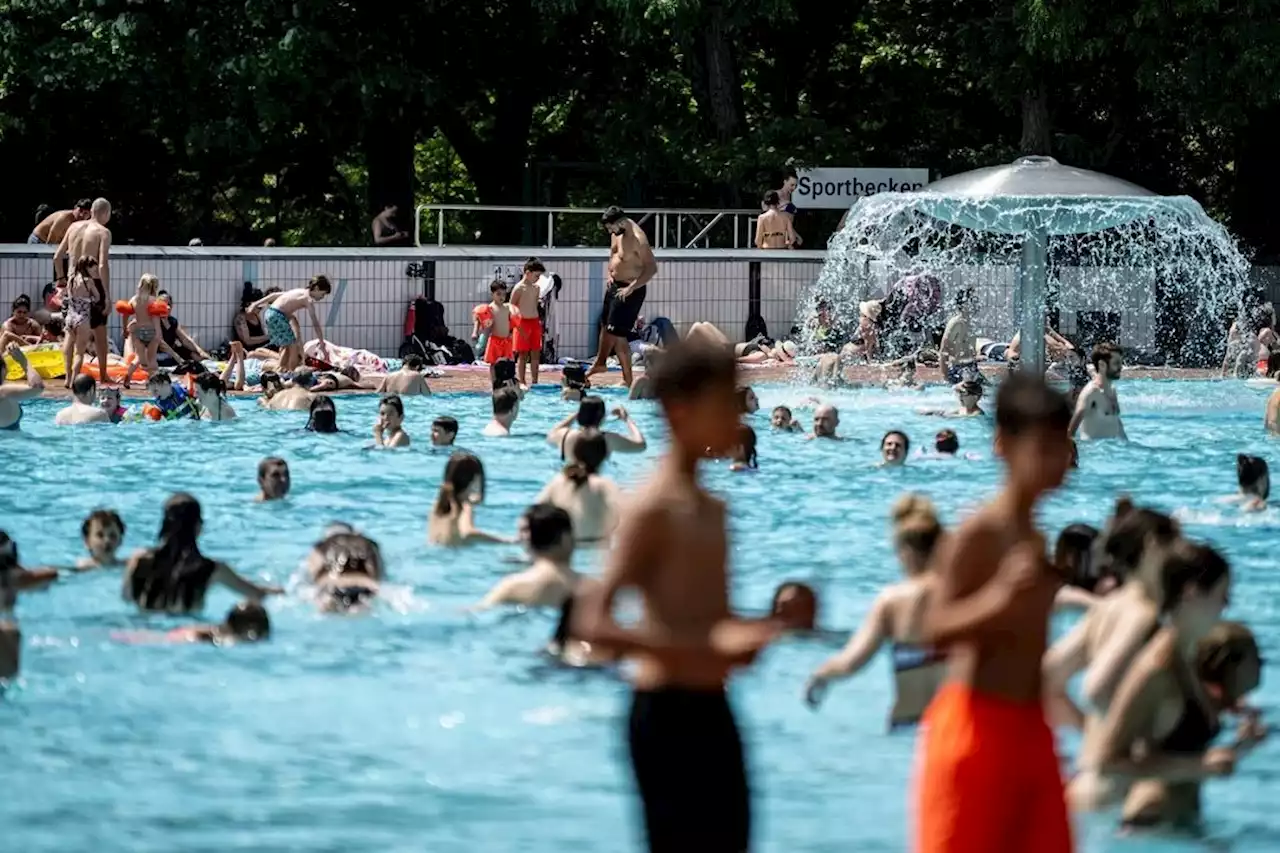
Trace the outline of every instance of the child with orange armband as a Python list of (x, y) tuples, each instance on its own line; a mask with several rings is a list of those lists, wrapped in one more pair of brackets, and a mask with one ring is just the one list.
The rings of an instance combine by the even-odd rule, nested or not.
[(507, 284), (500, 280), (494, 280), (490, 286), (492, 298), (490, 303), (477, 307), (473, 310), (474, 322), (472, 340), (477, 341), (482, 329), (488, 330), (488, 339), (483, 356), (484, 361), (489, 365), (491, 380), (494, 381), (494, 365), (501, 360), (509, 360), (513, 358), (512, 325), (510, 307), (507, 302)]
[(1044, 538), (1034, 525), (1034, 512), (1041, 499), (1061, 485), (1072, 462), (1068, 431), (1072, 412), (1067, 400), (1037, 377), (1017, 372), (1002, 384), (996, 398), (995, 449), (1008, 471), (1001, 493), (958, 528), (935, 555), (936, 584), (927, 604), (922, 625), (924, 639), (948, 657), (948, 676), (921, 721), (919, 785), (915, 795), (916, 849), (919, 853), (994, 853), (1000, 851), (1071, 853), (1073, 842), (1053, 734), (1045, 718), (1041, 674), (1051, 613), (1060, 581), (1047, 558)]
[[(124, 317), (132, 317), (132, 321), (126, 320), (126, 337), (132, 342), (133, 355), (149, 377), (158, 371), (157, 355), (161, 339), (160, 318), (168, 316), (168, 305), (158, 298), (159, 282), (156, 276), (148, 273), (141, 276), (135, 296), (127, 302), (117, 303), (117, 311)], [(135, 364), (127, 357), (123, 387), (129, 389), (133, 377)]]

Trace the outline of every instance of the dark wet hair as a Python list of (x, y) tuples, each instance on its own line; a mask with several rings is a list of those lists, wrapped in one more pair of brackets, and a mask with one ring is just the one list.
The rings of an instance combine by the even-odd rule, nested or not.
[(1111, 355), (1118, 355), (1122, 354), (1121, 349), (1115, 344), (1108, 342), (1104, 342), (1096, 345), (1093, 349), (1090, 356), (1090, 364), (1097, 369), (1099, 364), (1109, 362)]
[[(1173, 542), (1180, 534), (1180, 526), (1172, 517), (1148, 508), (1136, 507), (1130, 498), (1123, 496), (1117, 500), (1111, 517), (1095, 544), (1099, 576), (1111, 576), (1122, 582), (1128, 579), (1141, 563), (1147, 547), (1153, 543), (1162, 546)], [(1149, 588), (1153, 597), (1159, 594), (1159, 588), (1153, 582)]]
[(96, 391), (97, 383), (93, 377), (87, 374), (82, 373), (73, 380), (72, 387), (73, 394), (77, 396), (82, 396), (92, 394)]
[(323, 293), (328, 294), (332, 292), (332, 286), (328, 278), (323, 275), (317, 275), (312, 277), (308, 285), (308, 290), (316, 289)]
[(534, 272), (545, 273), (546, 269), (542, 262), (535, 257), (528, 258), (523, 267), (523, 272)]
[(736, 390), (736, 362), (731, 351), (723, 347), (703, 343), (682, 341), (667, 349), (663, 358), (649, 370), (650, 386), (655, 397), (665, 406), (675, 403), (686, 402), (703, 395), (713, 388)]
[(82, 198), (77, 201), (74, 206), (74, 209), (85, 210), (92, 210), (93, 199), (89, 198)]
[(405, 356), (402, 363), (403, 367), (412, 370), (420, 370), (424, 363), (422, 357), (414, 353), (412, 353)]
[(381, 399), (379, 403), (379, 408), (386, 406), (391, 408), (396, 411), (398, 415), (402, 418), (404, 417), (404, 407), (403, 402), (398, 394), (388, 394)]
[(315, 372), (311, 369), (307, 367), (299, 367), (292, 372), (292, 381), (295, 386), (305, 388), (310, 388), (315, 385), (317, 378)]
[(605, 226), (613, 225), (625, 219), (626, 215), (623, 209), (616, 205), (607, 208), (602, 214), (601, 221)]
[(433, 426), (456, 435), (459, 429), (459, 425), (457, 420), (450, 416), (439, 416), (433, 422)]
[(268, 614), (265, 608), (258, 602), (241, 602), (233, 607), (228, 613), (224, 623), (229, 632), (236, 637), (251, 641), (266, 640), (270, 635), (270, 623)]
[(159, 384), (172, 385), (172, 376), (168, 371), (160, 370), (147, 378), (147, 385)]
[(738, 441), (742, 451), (740, 457), (733, 461), (745, 464), (751, 468), (758, 468), (757, 437), (753, 428), (746, 424), (740, 424), (738, 428)]
[(20, 566), (17, 544), (4, 530), (0, 530), (0, 575), (17, 570)]
[(952, 429), (943, 429), (936, 434), (935, 439), (935, 451), (939, 453), (948, 454), (954, 454), (958, 452), (960, 446), (957, 434)]
[(1096, 528), (1086, 524), (1076, 523), (1067, 526), (1060, 532), (1055, 544), (1053, 561), (1058, 573), (1067, 584), (1092, 592), (1098, 585), (1102, 578), (1097, 569), (1094, 558), (1095, 544), (1100, 534)]
[(266, 474), (273, 468), (278, 467), (284, 467), (287, 471), (288, 467), (287, 461), (279, 457), (266, 457), (259, 462), (257, 470), (257, 476), (259, 481), (265, 478)]
[(765, 205), (770, 206), (776, 206), (781, 204), (781, 200), (779, 192), (776, 190), (768, 190), (764, 195), (762, 200)]
[(492, 397), (492, 409), (495, 416), (505, 415), (510, 413), (515, 410), (519, 402), (519, 393), (514, 388), (506, 387), (493, 390)]
[(1265, 501), (1269, 496), (1269, 469), (1266, 460), (1262, 457), (1239, 454), (1237, 458), (1237, 476), (1239, 485), (1243, 492), (1254, 495)]
[(284, 386), (283, 381), (279, 374), (274, 371), (265, 371), (260, 374), (259, 383), (264, 390), (269, 386), (274, 386), (279, 390), (283, 390)]
[(751, 386), (738, 386), (736, 390), (740, 412), (743, 414), (748, 414), (748, 397), (752, 392)]
[(558, 545), (566, 535), (573, 535), (573, 526), (571, 517), (563, 508), (547, 503), (531, 505), (523, 514), (527, 525), (530, 549), (535, 553), (542, 553)]
[(1252, 631), (1242, 623), (1230, 621), (1221, 621), (1199, 642), (1196, 657), (1196, 672), (1202, 682), (1223, 688), (1226, 700), (1238, 700), (1248, 692), (1257, 687), (1257, 683), (1245, 685), (1239, 684), (1236, 677), (1240, 665), (1248, 661), (1256, 661), (1260, 670), (1263, 660), (1256, 639)]
[(362, 575), (379, 582), (385, 578), (385, 567), (379, 546), (374, 540), (347, 527), (331, 533), (312, 547), (318, 553), (326, 575), (333, 577), (345, 574)]
[(202, 600), (218, 564), (200, 553), (197, 540), (201, 528), (202, 516), (200, 503), (189, 494), (179, 493), (166, 500), (157, 546), (142, 553), (136, 560), (129, 581), (129, 597), (140, 607), (147, 610), (193, 610)]
[(29, 296), (24, 295), (20, 295), (15, 298), (11, 304), (11, 311), (16, 311), (20, 308), (30, 310), (32, 305), (32, 301)]
[(576, 420), (579, 425), (584, 428), (597, 428), (604, 422), (606, 411), (606, 405), (604, 400), (597, 396), (586, 396), (581, 399)]
[(492, 365), (492, 386), (494, 390), (507, 387), (513, 387), (517, 384), (516, 377), (516, 369), (515, 360), (508, 358), (500, 359)]
[(1181, 601), (1183, 593), (1190, 587), (1204, 592), (1210, 590), (1222, 580), (1230, 575), (1229, 565), (1223, 556), (1211, 546), (1179, 538), (1162, 554), (1158, 569), (1158, 576), (1161, 589), (1161, 610), (1165, 613), (1172, 611)]
[(1072, 410), (1066, 397), (1053, 389), (1042, 378), (1023, 371), (1013, 373), (1001, 383), (996, 396), (995, 422), (997, 431), (1007, 436), (1018, 436), (1033, 430), (1044, 429), (1066, 432), (1070, 424)]
[(984, 387), (983, 383), (974, 380), (970, 380), (961, 383), (957, 390), (960, 395), (969, 396), (982, 397), (984, 393)]
[(224, 396), (227, 390), (225, 383), (221, 377), (211, 372), (205, 372), (197, 375), (195, 381), (196, 386), (202, 390), (215, 393), (220, 397)]
[(482, 480), (480, 499), (484, 497), (484, 468), (480, 459), (473, 454), (460, 451), (452, 454), (446, 465), (434, 509), (435, 515), (445, 515), (457, 509), (460, 505), (460, 496), (465, 493), (478, 476)]
[(596, 473), (608, 457), (609, 451), (606, 436), (598, 429), (587, 429), (582, 431), (571, 447), (572, 462), (563, 468), (563, 473), (576, 487), (580, 487), (586, 483), (591, 475)]
[(92, 511), (82, 522), (81, 531), (83, 540), (87, 538), (93, 523), (97, 522), (101, 527), (115, 526), (123, 536), (126, 531), (125, 524), (119, 515), (113, 510), (103, 508)]
[(794, 592), (799, 604), (791, 606), (805, 606), (812, 613), (813, 619), (806, 627), (811, 630), (816, 626), (819, 607), (819, 601), (816, 591), (808, 583), (788, 579), (776, 587), (771, 601), (770, 616), (779, 616), (784, 596), (789, 592)]
[(792, 410), (788, 407), (783, 405), (779, 405), (774, 407), (771, 412), (771, 416), (779, 412), (783, 412), (788, 420), (792, 420), (793, 416)]
[(902, 438), (904, 446), (904, 455), (910, 451), (910, 438), (904, 431), (894, 429), (896, 430), (890, 430), (884, 434), (881, 441), (880, 448), (883, 449), (885, 443), (890, 436), (896, 435)]
[(304, 429), (319, 433), (335, 433), (339, 431), (336, 421), (336, 405), (331, 398), (324, 396), (318, 396), (311, 402), (308, 421)]

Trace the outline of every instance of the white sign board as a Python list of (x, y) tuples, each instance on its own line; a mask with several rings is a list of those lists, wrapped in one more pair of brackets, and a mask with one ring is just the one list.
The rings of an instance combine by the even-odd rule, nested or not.
[(847, 209), (859, 198), (882, 192), (909, 192), (919, 190), (929, 182), (929, 169), (903, 168), (818, 168), (797, 173), (798, 183), (792, 195), (792, 203), (799, 209)]

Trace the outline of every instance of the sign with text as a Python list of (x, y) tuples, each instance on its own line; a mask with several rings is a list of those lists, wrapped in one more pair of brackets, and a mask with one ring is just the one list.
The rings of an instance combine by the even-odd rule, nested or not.
[(847, 209), (859, 198), (882, 192), (909, 192), (919, 190), (929, 182), (929, 170), (914, 168), (819, 168), (797, 172), (798, 184), (792, 196), (792, 203), (799, 209)]

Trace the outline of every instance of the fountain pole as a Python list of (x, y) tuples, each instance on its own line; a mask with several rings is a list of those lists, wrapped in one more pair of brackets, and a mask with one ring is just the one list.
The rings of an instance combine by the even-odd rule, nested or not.
[(1048, 257), (1048, 237), (1046, 229), (1038, 221), (1026, 232), (1022, 243), (1019, 275), (1018, 302), (1019, 329), (1021, 336), (1019, 368), (1038, 376), (1043, 376), (1046, 368), (1045, 347), (1045, 309)]

